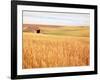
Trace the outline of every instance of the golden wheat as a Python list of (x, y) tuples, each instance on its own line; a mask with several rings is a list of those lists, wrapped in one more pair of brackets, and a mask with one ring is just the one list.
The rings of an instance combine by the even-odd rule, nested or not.
[(80, 66), (89, 65), (89, 51), (90, 53), (89, 46), (89, 37), (71, 37), (59, 36), (61, 37), (57, 36), (53, 36), (40, 34), (31, 33), (27, 32), (23, 32), (23, 54), (22, 65), (23, 69), (35, 68), (54, 67), (76, 66)]

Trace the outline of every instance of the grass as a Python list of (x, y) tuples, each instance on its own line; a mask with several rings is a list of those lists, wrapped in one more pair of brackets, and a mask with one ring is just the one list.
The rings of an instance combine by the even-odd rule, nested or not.
[(44, 28), (46, 27), (40, 27), (41, 31), (41, 33), (46, 34), (52, 35), (50, 34), (55, 35), (60, 35), (65, 36), (63, 35), (68, 36), (74, 36), (78, 37), (76, 36), (83, 37), (89, 37), (89, 27), (79, 27), (81, 26), (77, 27), (68, 27), (64, 26), (64, 27), (55, 28), (49, 27)]
[(37, 68), (54, 67), (77, 66), (82, 66), (89, 65), (89, 55), (90, 49), (89, 43), (90, 45), (89, 38), (89, 28), (87, 27), (60, 27), (56, 29), (57, 28), (44, 27), (40, 27), (41, 33), (39, 34), (34, 33), (30, 32), (23, 32), (23, 53), (22, 68), (24, 69)]

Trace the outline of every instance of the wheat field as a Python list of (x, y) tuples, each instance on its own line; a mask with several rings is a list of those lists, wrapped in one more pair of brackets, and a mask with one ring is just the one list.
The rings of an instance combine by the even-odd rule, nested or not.
[[(55, 35), (51, 35), (41, 34), (43, 33), (38, 34), (30, 32), (23, 32), (23, 46), (22, 63), (22, 68), (25, 69), (38, 68), (55, 67), (59, 67), (76, 66), (82, 66), (89, 65), (90, 55), (89, 57), (90, 50), (90, 46), (89, 37), (85, 36), (85, 38), (82, 34), (82, 36), (78, 35), (80, 36), (67, 36), (69, 35), (65, 36), (66, 35), (59, 36)], [(80, 35), (81, 33), (83, 31), (80, 31)], [(88, 32), (84, 32), (85, 34)]]

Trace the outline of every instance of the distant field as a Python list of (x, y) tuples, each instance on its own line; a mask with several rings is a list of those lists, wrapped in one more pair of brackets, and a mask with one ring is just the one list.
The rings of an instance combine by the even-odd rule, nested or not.
[[(79, 66), (89, 65), (89, 55), (90, 49), (89, 43), (90, 45), (89, 38), (89, 27), (85, 26), (84, 27), (78, 26), (77, 27), (73, 26), (65, 27), (67, 26), (54, 26), (54, 27), (49, 25), (49, 26), (38, 25), (40, 30), (40, 32), (39, 34), (31, 32), (32, 31), (28, 31), (24, 30), (27, 28), (23, 27), (23, 57), (22, 64), (23, 69), (36, 68), (52, 67), (56, 67)], [(29, 26), (28, 24), (27, 26)]]
[[(48, 25), (38, 25), (34, 24), (36, 25), (33, 25), (34, 28), (34, 26), (38, 26), (40, 28), (41, 34), (53, 35), (66, 36), (70, 36), (83, 37), (89, 37), (89, 27), (87, 26), (62, 26)], [(29, 26), (29, 27), (32, 26), (32, 25), (27, 24), (22, 25), (26, 27)], [(23, 28), (24, 33), (25, 32), (25, 28)], [(29, 30), (29, 32), (30, 32), (30, 31)]]

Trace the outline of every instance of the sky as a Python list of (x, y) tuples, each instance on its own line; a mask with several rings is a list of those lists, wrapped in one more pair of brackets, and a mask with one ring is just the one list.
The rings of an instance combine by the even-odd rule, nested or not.
[(58, 13), (54, 12), (45, 12), (41, 11), (43, 12), (39, 11), (23, 11), (23, 24), (37, 24), (52, 25), (64, 25), (79, 26), (89, 26), (90, 22), (90, 14), (88, 13), (72, 13), (66, 12), (62, 13), (56, 12)]

